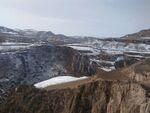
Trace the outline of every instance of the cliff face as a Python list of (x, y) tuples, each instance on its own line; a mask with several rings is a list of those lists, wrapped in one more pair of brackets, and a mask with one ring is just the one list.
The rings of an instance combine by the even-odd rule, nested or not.
[(43, 45), (39, 46), (35, 46), (28, 48), (22, 50), (0, 53), (0, 101), (4, 95), (5, 97), (5, 91), (8, 91), (9, 89), (21, 84), (32, 84), (57, 76), (66, 76), (64, 75), (73, 76), (81, 76), (85, 75), (89, 76), (95, 73), (96, 71), (96, 66), (90, 63), (88, 57), (85, 57), (79, 54), (78, 53), (78, 52), (73, 50), (73, 49), (66, 47), (54, 46)]
[[(68, 88), (59, 88), (61, 89), (56, 88), (51, 90), (47, 88), (43, 89), (37, 89), (31, 86), (20, 86), (11, 91), (6, 101), (2, 104), (0, 104), (0, 113), (150, 113), (150, 93), (149, 79), (149, 59), (144, 61), (140, 62), (124, 69), (118, 70), (112, 72), (106, 73), (107, 72), (100, 73), (96, 76), (88, 79), (83, 83), (78, 81), (78, 84), (70, 86), (68, 82)], [(133, 74), (134, 78), (139, 77), (145, 77), (145, 73), (147, 73), (147, 77), (140, 80), (133, 79), (130, 75)], [(148, 79), (145, 84), (145, 80)]]
[[(44, 80), (48, 78), (50, 78), (54, 76), (62, 76), (66, 75), (70, 73), (74, 76), (90, 75), (95, 73), (96, 69), (96, 66), (91, 62), (89, 60), (87, 56), (84, 56), (80, 54), (76, 51), (70, 48), (66, 47), (53, 46), (41, 45), (43, 46), (39, 46), (31, 47), (32, 48), (17, 51), (2, 53), (0, 53), (0, 78), (4, 78), (11, 79), (15, 77), (20, 77), (28, 79), (28, 81), (24, 81), (29, 83), (32, 82), (31, 78), (34, 77), (38, 80)], [(5, 81), (7, 81), (8, 80), (3, 80)], [(2, 79), (0, 79), (1, 80), (2, 82)]]
[(0, 112), (3, 113), (149, 113), (150, 111), (150, 103), (148, 94), (148, 90), (143, 87), (140, 84), (122, 81), (105, 81), (99, 80), (97, 81), (92, 82), (76, 87), (78, 88), (72, 89), (53, 90), (51, 91), (39, 90), (32, 87), (24, 86), (19, 87), (14, 90), (16, 91), (11, 92), (11, 94), (5, 104), (1, 105), (0, 108)]
[(67, 68), (72, 74), (73, 74), (77, 76), (85, 75), (88, 76), (94, 75), (97, 71), (97, 64), (89, 60), (89, 57), (85, 55), (79, 54), (70, 54), (71, 57), (67, 59), (67, 65), (68, 63)]

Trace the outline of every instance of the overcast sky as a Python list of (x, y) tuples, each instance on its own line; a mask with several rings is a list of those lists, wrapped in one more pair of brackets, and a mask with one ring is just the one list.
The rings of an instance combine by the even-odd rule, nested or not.
[(103, 36), (110, 37), (108, 36), (118, 37), (126, 34), (135, 32), (139, 30), (144, 29), (150, 28), (150, 0), (0, 0), (0, 26), (4, 26), (12, 28), (29, 29), (45, 30), (49, 30), (55, 33), (61, 33), (67, 35), (97, 36), (99, 37)]

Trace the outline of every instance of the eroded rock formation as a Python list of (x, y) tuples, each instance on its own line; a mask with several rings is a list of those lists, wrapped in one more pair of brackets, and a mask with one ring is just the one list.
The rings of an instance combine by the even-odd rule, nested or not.
[(39, 90), (31, 87), (23, 86), (16, 88), (14, 92), (12, 92), (7, 101), (5, 104), (1, 105), (0, 110), (1, 113), (149, 113), (150, 111), (150, 105), (149, 96), (146, 94), (150, 93), (141, 85), (136, 83), (127, 82), (123, 81), (122, 82), (118, 81), (101, 81), (101, 80), (82, 85), (77, 88), (73, 89), (52, 90), (52, 91)]
[[(103, 78), (99, 73), (97, 76), (93, 77), (89, 80), (86, 83), (82, 84), (79, 83), (78, 85), (66, 88), (49, 90), (47, 89), (42, 89), (44, 90), (37, 89), (31, 86), (22, 86), (18, 87), (13, 90), (12, 91), (8, 97), (8, 98), (5, 103), (1, 104), (0, 108), (0, 112), (5, 113), (61, 113), (150, 113), (150, 89), (149, 85), (144, 83), (144, 82), (134, 80), (129, 76), (126, 75), (127, 73), (122, 74), (128, 70), (128, 74), (132, 74), (131, 70), (129, 71), (130, 68), (134, 69), (133, 72), (138, 76), (144, 76), (145, 72), (149, 73), (149, 68), (143, 68), (143, 65), (150, 66), (149, 62), (148, 61), (150, 60), (146, 60), (141, 63), (135, 64), (125, 69), (119, 70), (112, 72), (106, 74), (106, 72), (103, 72)], [(140, 73), (134, 70), (141, 69)], [(139, 74), (141, 75), (137, 75), (137, 73)], [(149, 74), (146, 76), (150, 76)]]

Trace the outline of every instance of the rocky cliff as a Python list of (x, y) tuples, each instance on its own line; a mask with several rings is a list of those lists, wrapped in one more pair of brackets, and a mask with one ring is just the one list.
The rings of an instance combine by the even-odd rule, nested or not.
[(7, 101), (7, 102), (0, 106), (0, 112), (3, 113), (149, 113), (150, 111), (150, 105), (149, 94), (149, 90), (144, 88), (140, 84), (122, 81), (106, 81), (100, 80), (98, 81), (92, 82), (76, 87), (78, 88), (72, 89), (53, 90), (51, 91), (39, 90), (32, 87), (22, 86), (17, 88), (12, 92), (11, 93)]
[[(150, 89), (149, 85), (136, 81), (132, 79), (128, 76), (124, 76), (127, 74), (125, 73), (120, 73), (124, 71), (126, 71), (130, 68), (132, 68), (137, 69), (138, 63), (137, 65), (133, 65), (125, 70), (118, 71), (111, 72), (106, 74), (106, 72), (101, 73), (96, 76), (89, 79), (84, 84), (80, 84), (66, 88), (49, 90), (47, 89), (42, 89), (44, 90), (37, 89), (31, 86), (22, 86), (18, 87), (11, 91), (10, 95), (8, 97), (7, 101), (0, 106), (0, 112), (3, 113), (150, 113)], [(149, 70), (145, 68), (141, 68), (144, 70), (140, 71), (140, 76), (142, 76), (145, 74), (142, 72), (149, 72)], [(145, 62), (144, 60), (143, 65), (149, 65), (146, 60)], [(139, 73), (135, 71), (136, 74)], [(130, 70), (130, 74), (132, 74), (131, 72)], [(150, 76), (149, 73), (148, 76)]]
[(43, 45), (39, 45), (41, 46), (33, 46), (29, 48), (24, 48), (26, 49), (12, 51), (0, 53), (0, 95), (5, 95), (5, 91), (6, 91), (18, 85), (25, 84), (32, 84), (57, 76), (66, 76), (64, 75), (73, 76), (82, 76), (87, 75), (85, 76), (90, 76), (96, 72), (96, 66), (89, 61), (88, 57), (80, 55), (77, 51), (75, 51), (72, 49), (67, 47), (53, 46)]
[[(8, 42), (0, 44), (0, 113), (150, 113), (150, 60), (139, 61), (150, 57), (150, 52), (150, 30), (141, 31), (132, 35), (128, 35), (120, 39), (100, 39), (88, 37), (69, 37), (45, 31), (25, 30), (14, 30), (0, 26), (0, 42)], [(44, 89), (37, 89), (33, 87), (33, 84), (57, 76), (67, 76), (65, 75), (78, 77), (83, 76), (89, 76), (88, 79), (61, 84), (48, 87)]]
[(128, 77), (132, 80), (143, 83), (149, 83), (150, 81), (150, 59), (146, 59), (146, 60), (141, 61), (137, 63), (136, 63), (133, 65), (127, 68), (122, 70), (121, 73)]

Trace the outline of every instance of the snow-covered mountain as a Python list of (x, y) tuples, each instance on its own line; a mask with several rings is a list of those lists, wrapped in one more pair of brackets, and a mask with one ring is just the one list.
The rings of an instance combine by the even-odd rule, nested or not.
[(37, 42), (35, 43), (49, 43), (57, 45), (69, 43), (81, 42), (81, 40), (84, 41), (83, 39), (76, 40), (76, 38), (70, 37), (60, 34), (55, 34), (50, 31), (40, 31), (29, 29), (22, 30), (20, 29), (12, 29), (4, 27), (0, 27), (0, 42), (20, 42), (33, 43)]
[[(116, 62), (123, 61), (128, 57), (128, 59), (132, 59), (133, 58), (138, 60), (142, 58), (149, 58), (150, 54), (150, 47), (149, 38), (141, 38), (143, 37), (150, 36), (150, 30), (144, 30), (137, 33), (132, 34), (124, 36), (123, 38), (110, 38), (102, 39), (91, 37), (79, 37), (81, 36), (75, 37), (69, 37), (64, 35), (56, 34), (55, 34), (50, 31), (40, 31), (29, 29), (25, 30), (5, 28), (6, 27), (0, 27), (0, 38), (2, 33), (2, 40), (4, 35), (4, 41), (2, 41), (8, 43), (12, 42), (16, 44), (12, 46), (8, 45), (3, 46), (5, 45), (0, 46), (1, 51), (5, 50), (19, 48), (23, 48), (27, 45), (17, 46), (18, 41), (20, 43), (25, 43), (29, 45), (35, 45), (35, 43), (40, 44), (46, 44), (55, 45), (73, 48), (75, 50), (79, 52), (83, 55), (89, 57), (91, 60), (91, 62), (95, 62), (99, 65), (101, 69), (106, 70), (113, 70), (117, 67), (115, 66)], [(132, 37), (131, 39), (129, 41), (129, 36), (133, 36)]]

